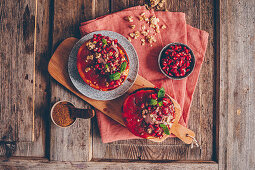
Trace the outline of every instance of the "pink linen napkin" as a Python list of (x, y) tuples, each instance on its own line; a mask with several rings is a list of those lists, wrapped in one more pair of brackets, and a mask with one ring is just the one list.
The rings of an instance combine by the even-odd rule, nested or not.
[[(150, 29), (148, 25), (143, 21), (139, 21), (137, 17), (144, 11), (147, 17), (151, 16), (155, 16), (160, 19), (159, 26), (166, 25), (166, 29), (161, 29), (159, 34), (154, 35), (157, 41), (151, 48), (147, 42), (143, 47), (139, 38), (135, 40), (133, 38), (131, 43), (132, 43), (136, 50), (139, 58), (139, 75), (140, 75), (153, 83), (156, 87), (164, 87), (167, 93), (175, 99), (180, 105), (182, 109), (182, 115), (179, 123), (187, 127), (187, 125), (192, 98), (198, 78), (200, 69), (202, 64), (206, 49), (208, 40), (208, 33), (190, 26), (186, 24), (184, 13), (176, 12), (155, 11), (151, 10), (149, 11), (143, 6), (139, 6), (130, 8), (89, 21), (81, 23), (80, 30), (82, 36), (94, 31), (105, 30), (113, 31), (121, 34), (127, 38), (129, 33), (137, 30), (141, 31), (142, 25), (146, 25), (146, 29)], [(193, 50), (195, 56), (196, 64), (192, 74), (183, 80), (172, 80), (165, 77), (160, 71), (157, 62), (159, 52), (164, 46), (173, 42), (178, 42), (186, 44)], [(103, 144), (104, 143), (112, 142), (118, 140), (136, 139), (140, 138), (131, 133), (127, 128), (116, 122), (99, 111), (97, 111), (97, 120)], [(136, 25), (136, 28), (133, 30), (128, 27), (131, 24), (123, 19), (127, 16), (133, 16), (134, 18), (132, 25)]]

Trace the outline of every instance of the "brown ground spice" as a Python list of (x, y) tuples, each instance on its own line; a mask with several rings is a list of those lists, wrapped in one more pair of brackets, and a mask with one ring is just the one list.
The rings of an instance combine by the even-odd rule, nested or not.
[(69, 107), (74, 106), (67, 102), (61, 102), (55, 106), (52, 113), (52, 117), (55, 123), (60, 126), (65, 127), (66, 127), (72, 124), (75, 120), (75, 118), (72, 118), (70, 115)]

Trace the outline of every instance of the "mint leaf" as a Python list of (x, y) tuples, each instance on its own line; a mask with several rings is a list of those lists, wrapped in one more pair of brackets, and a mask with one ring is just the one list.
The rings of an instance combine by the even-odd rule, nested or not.
[(124, 61), (121, 65), (120, 72), (121, 70), (121, 73), (126, 69), (127, 65), (126, 61), (125, 63)]
[(102, 39), (102, 43), (105, 45), (107, 45), (107, 43), (106, 39)]
[(119, 72), (115, 72), (117, 73), (112, 74), (109, 76), (110, 80), (116, 80), (120, 79), (121, 74)]
[(106, 69), (109, 67), (107, 63), (105, 66)]
[(164, 124), (160, 124), (160, 127), (162, 127), (164, 131), (164, 132), (166, 135), (170, 135), (170, 133), (168, 127)]
[(161, 102), (158, 102), (158, 106), (161, 107), (163, 105), (163, 101), (159, 101)]
[(165, 95), (165, 89), (163, 87), (159, 89), (158, 94), (158, 98), (163, 98)]
[(157, 100), (153, 99), (150, 99), (150, 100), (149, 104), (154, 106), (157, 105)]

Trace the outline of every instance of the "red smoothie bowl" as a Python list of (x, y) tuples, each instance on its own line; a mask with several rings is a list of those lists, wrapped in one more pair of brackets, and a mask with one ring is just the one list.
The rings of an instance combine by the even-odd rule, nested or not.
[(117, 39), (112, 39), (107, 36), (104, 36), (100, 34), (94, 34), (92, 39), (85, 42), (80, 48), (77, 55), (77, 68), (80, 75), (84, 82), (93, 88), (99, 90), (103, 91), (107, 91), (112, 90), (122, 85), (128, 75), (129, 71), (129, 62), (127, 54), (123, 47), (118, 43)]
[(195, 57), (192, 50), (186, 45), (181, 43), (171, 43), (167, 45), (161, 50), (161, 51), (159, 55), (158, 62), (161, 72), (167, 77), (173, 79), (177, 79), (177, 80), (185, 78), (191, 74), (195, 66)]
[(128, 96), (123, 103), (122, 114), (123, 119), (126, 126), (134, 135), (144, 138), (149, 139), (160, 139), (167, 135), (170, 135), (169, 128), (170, 130), (171, 126), (175, 119), (175, 109), (174, 104), (169, 96), (165, 92), (163, 88), (160, 89), (156, 88), (142, 88), (135, 91)]

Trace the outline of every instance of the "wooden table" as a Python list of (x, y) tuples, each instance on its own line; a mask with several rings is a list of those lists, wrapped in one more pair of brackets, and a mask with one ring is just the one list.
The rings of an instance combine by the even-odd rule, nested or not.
[(78, 120), (72, 128), (61, 129), (52, 124), (49, 118), (50, 107), (57, 101), (62, 100), (72, 101), (76, 106), (85, 108), (90, 106), (67, 90), (50, 77), (47, 71), (47, 65), (51, 55), (62, 40), (71, 36), (80, 37), (78, 27), (81, 22), (133, 6), (145, 4), (144, 0), (133, 1), (129, 0), (71, 0), (67, 1), (53, 0), (33, 0), (15, 1), (1, 0), (0, 5), (0, 85), (0, 152), (2, 156), (0, 166), (4, 169), (12, 168), (31, 169), (60, 169), (67, 168), (74, 169), (78, 168), (97, 169), (134, 169), (138, 168), (151, 169), (251, 169), (255, 168), (255, 155), (253, 149), (255, 142), (255, 103), (255, 35), (255, 1), (218, 0), (167, 0), (165, 6), (166, 10), (184, 12), (186, 15), (187, 23), (197, 28), (205, 30), (210, 33), (207, 51), (193, 99), (188, 127), (196, 132), (198, 141), (201, 145), (201, 150), (198, 148), (192, 149), (177, 139), (168, 139), (162, 143), (155, 143), (145, 140), (137, 140), (119, 141), (107, 144), (101, 142), (96, 120)]

